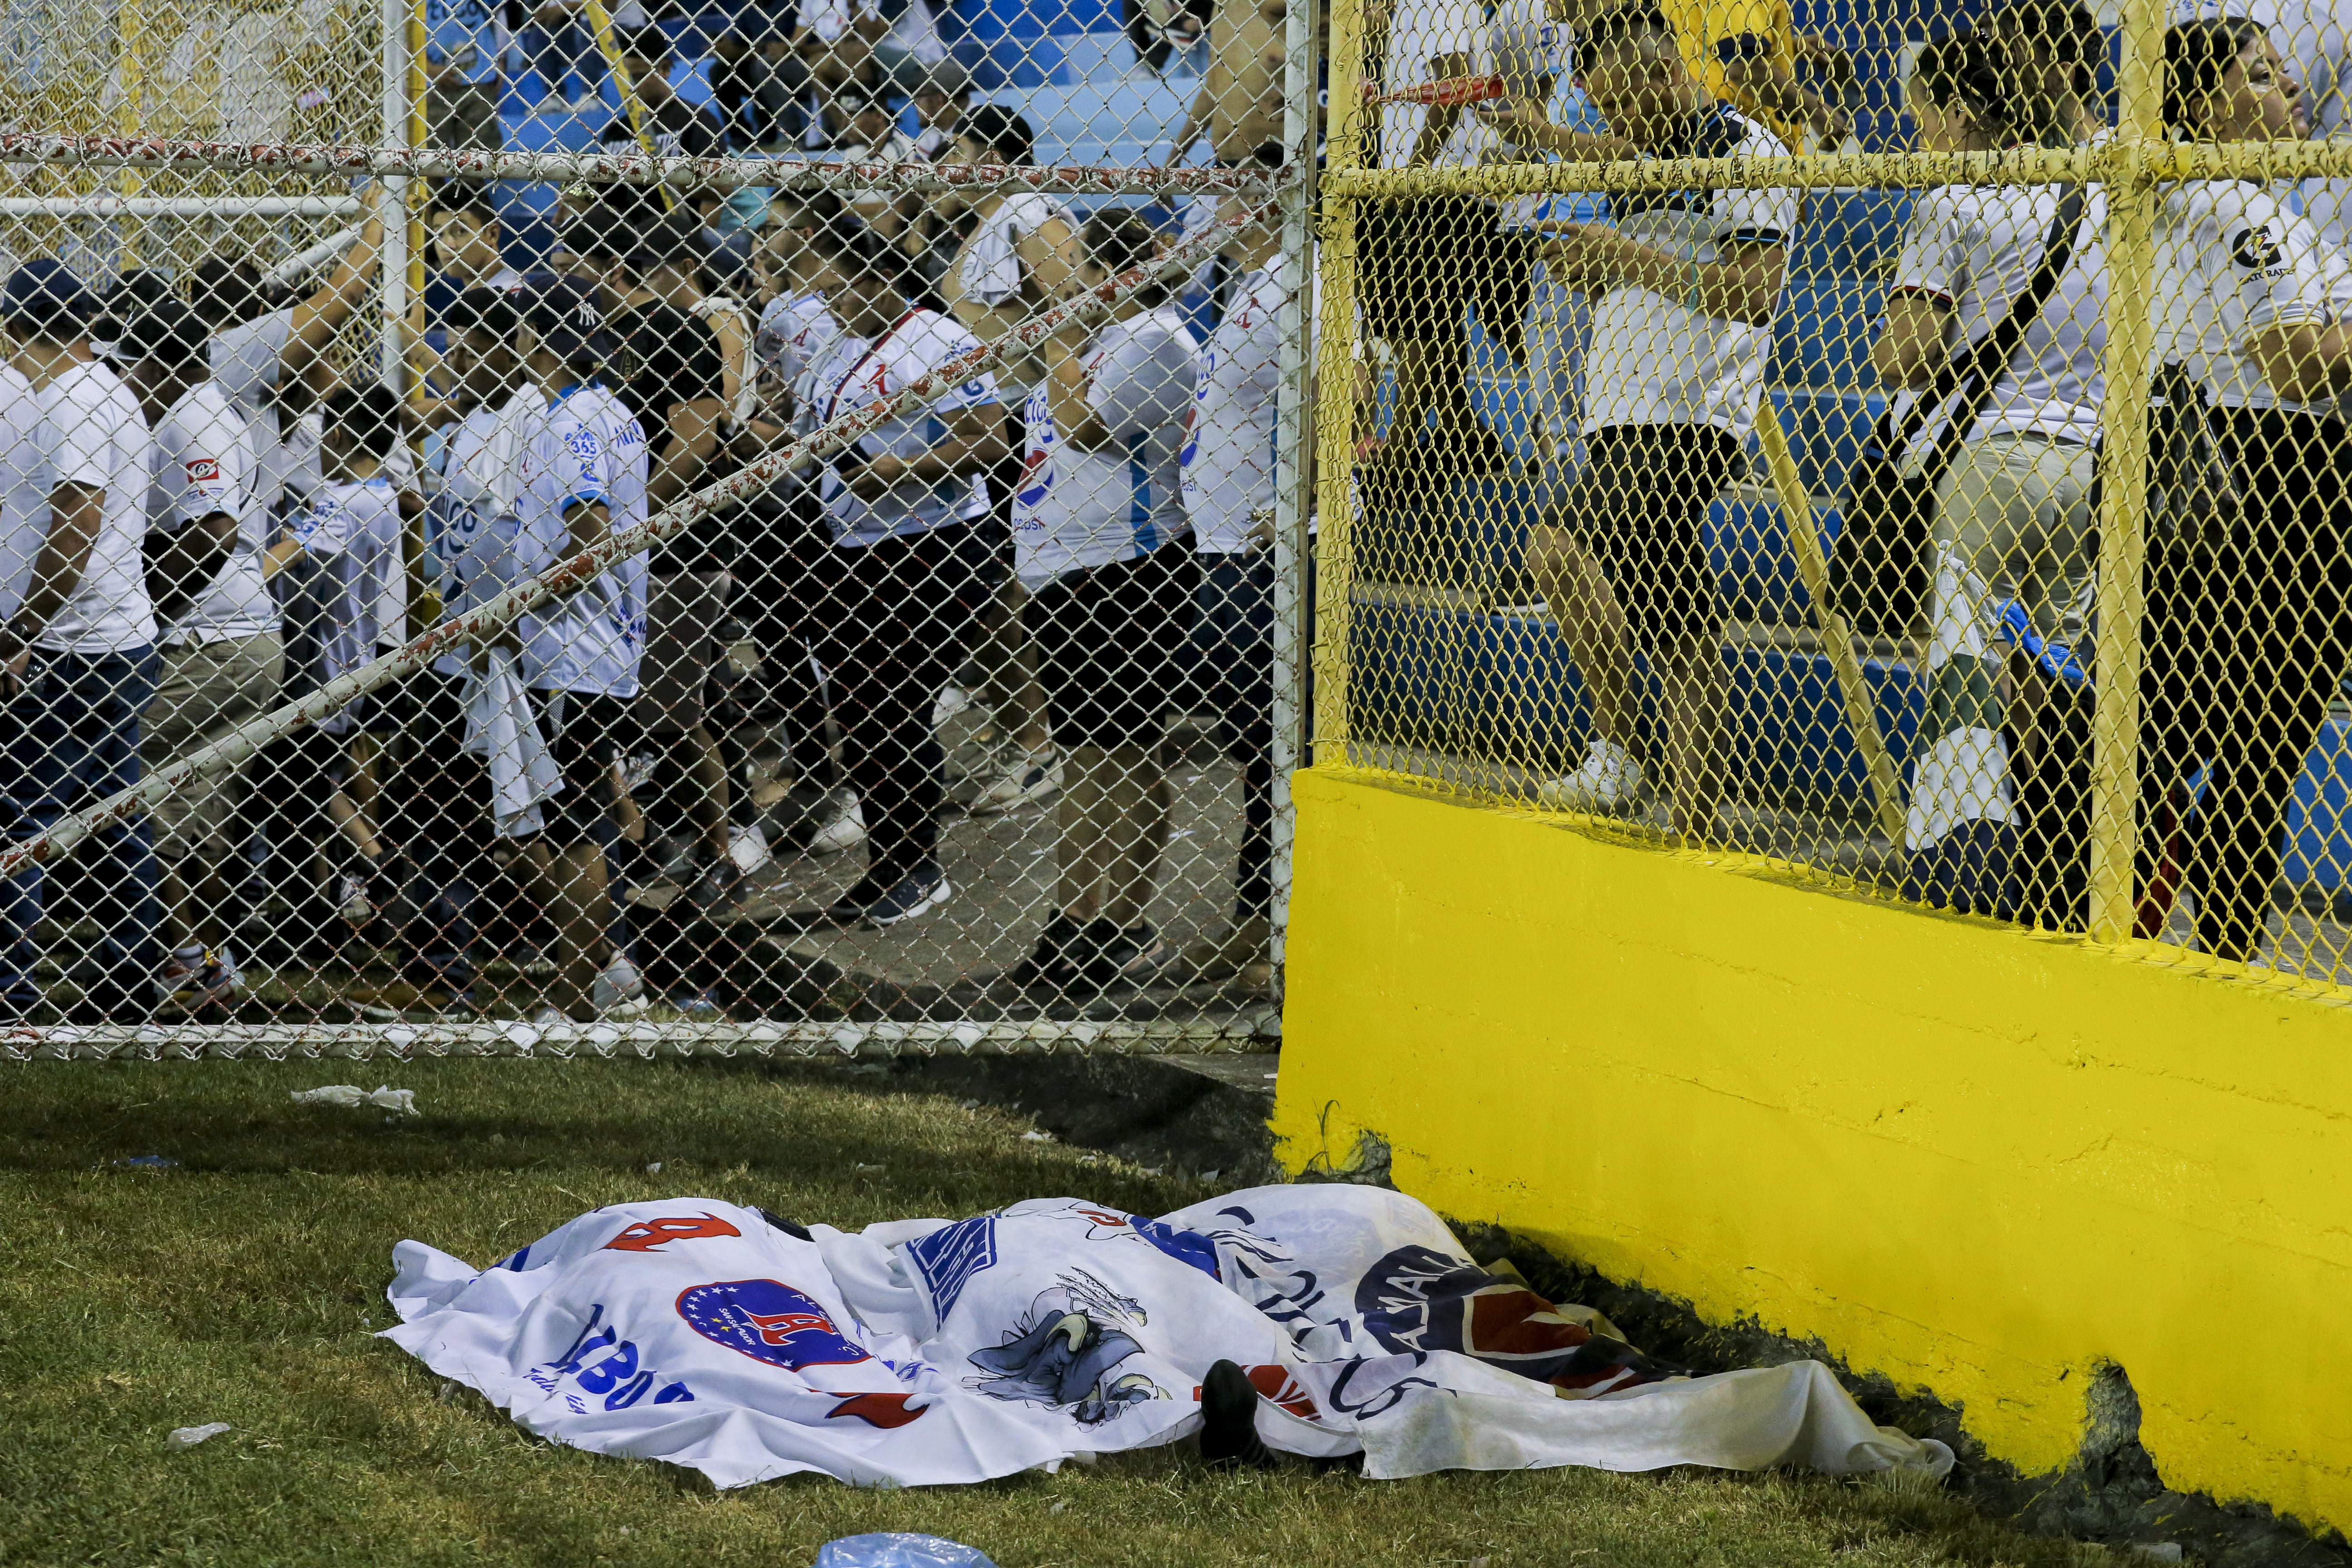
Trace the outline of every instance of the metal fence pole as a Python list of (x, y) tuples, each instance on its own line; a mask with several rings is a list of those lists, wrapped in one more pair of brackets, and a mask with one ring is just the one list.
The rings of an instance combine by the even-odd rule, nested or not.
[(2089, 860), (2089, 931), (2094, 941), (2113, 944), (2131, 936), (2135, 909), (2134, 872), (2146, 540), (2147, 437), (2158, 194), (2150, 156), (2162, 139), (2160, 115), (2165, 9), (2161, 0), (2130, 0), (2122, 33), (2120, 112), (2105, 184), (2111, 287), (2107, 309), (2107, 394), (2104, 413)]
[[(1316, 302), (1320, 347), (1317, 374), (1317, 509), (1320, 529), (1315, 550), (1317, 605), (1312, 657), (1316, 696), (1312, 752), (1315, 763), (1347, 763), (1349, 602), (1354, 506), (1352, 475), (1356, 437), (1357, 384), (1362, 348), (1357, 323), (1356, 268), (1358, 202), (1351, 195), (1334, 199), (1327, 184), (1322, 208), (1323, 248)], [(1342, 177), (1361, 165), (1366, 111), (1359, 85), (1365, 76), (1361, 0), (1332, 0), (1328, 45), (1330, 97), (1326, 175)]]
[(1289, 776), (1305, 757), (1307, 692), (1304, 657), (1311, 635), (1304, 575), (1313, 562), (1307, 521), (1312, 513), (1312, 438), (1308, 300), (1313, 261), (1311, 211), (1315, 176), (1317, 36), (1319, 7), (1295, 4), (1286, 10), (1284, 141), (1290, 180), (1283, 195), (1279, 267), (1283, 276), (1275, 481), (1272, 787), (1273, 795), (1271, 942), (1269, 954), (1278, 994), (1286, 944), (1295, 823)]
[[(379, 261), (382, 314), (379, 360), (384, 383), (397, 392), (404, 389), (404, 329), (409, 290), (408, 265), (409, 236), (404, 212), (410, 177), (403, 174), (383, 179), (378, 211), (383, 223), (382, 251)], [(382, 141), (385, 146), (405, 146), (409, 134), (409, 0), (382, 0), (380, 10)]]

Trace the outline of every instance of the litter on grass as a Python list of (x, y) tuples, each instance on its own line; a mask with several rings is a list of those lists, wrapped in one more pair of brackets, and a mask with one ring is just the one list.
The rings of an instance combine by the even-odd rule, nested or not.
[(173, 1429), (167, 1435), (167, 1447), (173, 1451), (182, 1451), (195, 1447), (233, 1429), (229, 1424), (215, 1422), (199, 1426)]
[(370, 1106), (409, 1116), (419, 1115), (415, 1104), (415, 1091), (382, 1086), (373, 1092), (365, 1091), (354, 1085), (333, 1085), (291, 1092), (294, 1103), (307, 1105), (327, 1105), (345, 1109)]
[(898, 1532), (877, 1532), (839, 1539), (820, 1549), (814, 1568), (996, 1568), (992, 1561), (976, 1549), (934, 1536)]
[(1073, 1198), (1034, 1199), (961, 1221), (913, 1218), (846, 1232), (702, 1197), (618, 1205), (587, 1213), (482, 1270), (412, 1239), (395, 1247), (390, 1298), (404, 1322), (384, 1334), (436, 1372), (478, 1390), (533, 1434), (595, 1452), (664, 1460), (698, 1470), (724, 1489), (812, 1471), (864, 1486), (967, 1483), (1184, 1439), (1203, 1428), (1203, 1380), (1231, 1362), (1259, 1397), (1235, 1413), (1272, 1451), (1321, 1459), (1360, 1454), (1367, 1478), (1574, 1465), (1627, 1471), (1692, 1463), (1741, 1470), (1798, 1465), (1831, 1473), (1949, 1470), (1949, 1449), (1871, 1423), (1826, 1368), (1813, 1361), (1697, 1377), (1641, 1353), (1596, 1310), (1547, 1301), (1506, 1270), (1481, 1268), (1432, 1210), (1382, 1188), (1320, 1184), (1246, 1189), (1152, 1218)]

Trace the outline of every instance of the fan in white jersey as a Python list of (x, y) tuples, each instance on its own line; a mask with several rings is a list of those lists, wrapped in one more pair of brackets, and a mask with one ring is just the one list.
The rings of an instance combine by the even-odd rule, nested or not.
[[(1170, 957), (1144, 914), (1156, 885), (1172, 802), (1158, 752), (1167, 711), (1188, 696), (1190, 624), (1199, 564), (1182, 513), (1178, 455), (1200, 370), (1199, 352), (1164, 287), (1156, 284), (1130, 298), (1122, 316), (1098, 330), (1074, 325), (1047, 345), (1048, 379), (1026, 403), (1024, 468), (1013, 510), (1016, 571), (1031, 595), (1022, 616), (1035, 647), (1053, 736), (1065, 753), (1066, 783), (1057, 821), (1058, 902), (1015, 984), (1066, 993), (1147, 981)], [(1159, 244), (1151, 227), (1132, 209), (1107, 209), (1082, 230), (1081, 283), (1089, 289), (1150, 260)]]
[[(646, 625), (646, 563), (639, 550), (522, 621), (524, 674), (564, 784), (541, 841), (557, 892), (560, 977), (550, 990), (550, 1009), (576, 1017), (593, 1016), (597, 973), (610, 956), (606, 850), (618, 839), (615, 763), (633, 752), (643, 732), (633, 716)], [(518, 534), (524, 568), (540, 573), (617, 534), (641, 530), (646, 519), (647, 447), (638, 420), (598, 377), (612, 347), (593, 289), (572, 279), (556, 279), (523, 298), (517, 352), (530, 384), (517, 411)]]
[[(147, 479), (147, 422), (132, 393), (92, 354), (89, 324), (96, 302), (68, 268), (47, 258), (16, 268), (0, 295), (14, 377), (5, 401), (21, 424), (10, 436), (10, 552), (35, 558), (21, 578), (12, 570), (8, 587), (24, 586), (0, 632), (0, 697), (6, 710), (0, 752), (0, 836), (20, 841), (46, 829), (70, 809), (138, 782), (139, 717), (154, 688), (156, 627), (141, 569)], [(89, 955), (98, 973), (82, 1005), (93, 1016), (131, 1023), (152, 1016), (151, 984), (158, 969), (153, 856), (143, 822), (101, 831), (90, 874), (114, 894), (92, 911), (107, 930)], [(36, 864), (0, 887), (0, 1016), (21, 1019), (42, 1003), (34, 932), (43, 921), (44, 871)]]
[[(2147, 731), (2141, 742), (2143, 865), (2165, 853), (2164, 817), (2187, 818), (2179, 885), (2195, 897), (2194, 934), (2202, 951), (2235, 961), (2254, 960), (2266, 937), (2294, 788), (2352, 659), (2352, 436), (2342, 418), (2342, 400), (2352, 388), (2352, 346), (2343, 327), (2347, 263), (2275, 190), (2239, 182), (2188, 182), (2167, 192), (2158, 237), (2162, 273), (2158, 321), (2174, 338), (2167, 356), (2189, 367), (2217, 406), (2240, 497), (2233, 514), (2187, 550), (2151, 545), (2151, 586), (2143, 626)], [(2253, 22), (2214, 20), (2176, 25), (2167, 35), (2166, 121), (2181, 135), (2202, 143), (2275, 143), (2294, 133), (2300, 111), (2273, 40)], [(2193, 776), (2210, 770), (2192, 818), (2185, 809)]]
[[(308, 696), (374, 659), (386, 579), (404, 571), (399, 494), (383, 468), (385, 455), (398, 444), (399, 399), (382, 384), (337, 388), (322, 405), (321, 481), (263, 557), (264, 571), (276, 579), (284, 614), (287, 695)], [(266, 832), (275, 847), (307, 838), (324, 858), (338, 837), (351, 851), (344, 869), (333, 874), (333, 901), (345, 919), (362, 922), (391, 898), (393, 876), (372, 810), (374, 795), (356, 784), (373, 743), (359, 728), (370, 703), (358, 698), (335, 713), (271, 742), (262, 755), (263, 795), (273, 809)]]
[[(1530, 534), (1529, 563), (1554, 609), (1600, 600), (1578, 581), (1597, 559), (1633, 632), (1662, 675), (1664, 731), (1675, 758), (1672, 816), (1675, 832), (1716, 836), (1718, 802), (1730, 780), (1719, 606), (1703, 534), (1710, 504), (1728, 487), (1761, 399), (1766, 354), (1800, 203), (1793, 189), (1710, 188), (1612, 195), (1615, 226), (1551, 220), (1538, 226), (1559, 235), (1545, 254), (1551, 277), (1596, 295), (1586, 359), (1587, 464), (1566, 497)], [(1578, 50), (1582, 83), (1597, 111), (1648, 159), (1780, 156), (1787, 150), (1769, 132), (1708, 96), (1684, 61), (1673, 33), (1654, 8), (1608, 11), (1588, 24)], [(1557, 615), (1608, 737), (1633, 734), (1630, 658), (1617, 628), (1571, 614)], [(1576, 774), (1538, 790), (1547, 802), (1591, 810), (1588, 780)]]
[(1238, 237), (1229, 253), (1238, 272), (1204, 350), (1181, 463), (1183, 500), (1201, 560), (1202, 582), (1192, 626), (1199, 709), (1222, 713), (1243, 782), (1244, 817), (1232, 924), (1188, 952), (1189, 964), (1204, 978), (1260, 977), (1270, 941), (1272, 837), (1273, 560), (1254, 515), (1274, 505), (1282, 312), (1289, 302), (1276, 230), (1265, 227)]
[[(207, 371), (203, 325), (191, 309), (165, 295), (120, 322), (116, 347), (129, 383), (152, 424), (147, 526), (175, 540), (148, 573), (163, 595), (156, 606), (163, 628), (157, 694), (142, 721), (142, 763), (151, 772), (276, 706), (281, 684), (283, 654), (278, 612), (262, 571), (269, 523), (256, 494), (257, 458), (250, 427)], [(159, 989), (188, 1007), (203, 1005), (233, 990), (238, 978), (221, 911), (228, 892), (215, 876), (229, 852), (228, 826), (250, 770), (238, 769), (196, 781), (156, 804), (151, 815), (162, 878), (164, 945), (171, 950)]]
[[(1949, 185), (1921, 192), (1906, 226), (1873, 363), (1885, 385), (1924, 393), (1956, 355), (1996, 331), (2059, 245), (2067, 259), (1969, 430), (1947, 433), (1948, 419), (1931, 420), (1904, 457), (1904, 472), (1916, 476), (1938, 444), (1951, 459), (1937, 482), (1929, 646), (1930, 712), (1917, 744), (1905, 832), (1911, 888), (1921, 899), (1974, 912), (2011, 915), (2017, 899), (2009, 871), (2023, 834), (2038, 844), (2050, 830), (2048, 793), (2012, 779), (2005, 731), (2051, 733), (2061, 727), (2049, 705), (2082, 685), (2079, 668), (2056, 652), (2063, 619), (2089, 580), (2095, 444), (2105, 393), (2106, 207), (2101, 186), (2084, 187), (2070, 226), (2058, 222), (2075, 199), (2064, 186)], [(2006, 93), (1997, 59), (1969, 40), (1940, 44), (1914, 83), (1959, 121), (1958, 150), (1994, 151), (2063, 131), (2008, 119), (2037, 100)], [(2014, 699), (2004, 714), (1984, 695), (2007, 687)]]
[[(942, 760), (929, 718), (937, 697), (969, 651), (979, 610), (994, 588), (999, 555), (975, 521), (989, 510), (983, 474), (1009, 454), (994, 380), (985, 374), (961, 384), (946, 383), (925, 402), (897, 401), (894, 415), (826, 463), (819, 484), (836, 546), (812, 562), (797, 592), (844, 728), (842, 762), (866, 826), (867, 875), (812, 920), (884, 926), (935, 910), (951, 895), (937, 851)], [(817, 423), (900, 395), (978, 343), (969, 331), (936, 311), (906, 307), (907, 257), (868, 232), (841, 256), (842, 285), (832, 301), (847, 334), (817, 376)]]

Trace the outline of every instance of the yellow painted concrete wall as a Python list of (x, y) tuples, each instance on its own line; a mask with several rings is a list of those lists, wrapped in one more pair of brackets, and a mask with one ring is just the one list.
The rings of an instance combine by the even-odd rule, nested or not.
[(1286, 1163), (1345, 1162), (1366, 1130), (1391, 1143), (1396, 1184), (1454, 1217), (1501, 1223), (1612, 1275), (1686, 1299), (1714, 1322), (1745, 1315), (1954, 1403), (1992, 1453), (2033, 1474), (2063, 1468), (2079, 1442), (2089, 1373), (2108, 1360), (2126, 1369), (2144, 1405), (2143, 1438), (2170, 1487), (2268, 1502), (2310, 1524), (2352, 1527), (2352, 1013), (2243, 982), (2161, 967), (2053, 939), (1799, 887), (1751, 869), (1612, 844), (1561, 825), (1393, 792), (1364, 775), (1299, 775), (1297, 871), (1276, 1128)]

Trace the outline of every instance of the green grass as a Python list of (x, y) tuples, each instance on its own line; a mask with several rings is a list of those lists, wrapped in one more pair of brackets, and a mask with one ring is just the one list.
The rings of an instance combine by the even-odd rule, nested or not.
[[(1022, 1120), (945, 1100), (871, 1092), (874, 1080), (826, 1067), (512, 1061), (37, 1065), (9, 1073), (0, 1119), (0, 1563), (48, 1564), (742, 1564), (804, 1568), (825, 1540), (872, 1529), (926, 1531), (976, 1544), (1006, 1568), (1266, 1564), (1368, 1568), (1465, 1563), (1884, 1568), (1939, 1563), (2044, 1565), (2115, 1561), (2101, 1552), (2006, 1533), (1945, 1498), (1816, 1478), (1684, 1472), (1633, 1478), (1570, 1470), (1367, 1482), (1345, 1473), (1216, 1476), (1171, 1449), (968, 1489), (880, 1491), (804, 1479), (717, 1496), (684, 1472), (545, 1446), (380, 1340), (391, 1245), (410, 1236), (484, 1262), (588, 1207), (622, 1200), (701, 1194), (845, 1226), (915, 1215), (959, 1215), (1024, 1196), (1084, 1194), (1155, 1213), (1201, 1196), (1203, 1189), (1062, 1145), (1021, 1142)], [(332, 1081), (415, 1089), (420, 1119), (291, 1105), (288, 1091)], [(215, 1420), (236, 1429), (186, 1453), (166, 1451), (167, 1431)], [(161, 1173), (114, 1164), (144, 1154), (180, 1162)]]

